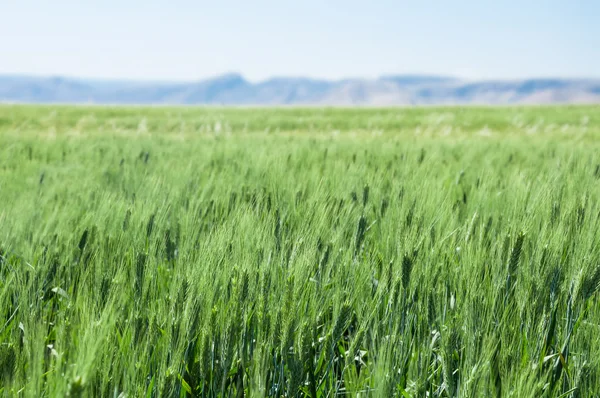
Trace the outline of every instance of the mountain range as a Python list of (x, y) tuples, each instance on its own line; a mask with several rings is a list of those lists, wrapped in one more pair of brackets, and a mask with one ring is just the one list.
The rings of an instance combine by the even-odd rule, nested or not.
[(411, 75), (383, 76), (376, 79), (359, 79), (325, 80), (306, 78), (276, 78), (254, 83), (237, 74), (226, 74), (214, 78), (192, 82), (167, 82), (83, 79), (60, 77), (36, 77), (12, 75), (0, 75), (0, 102), (9, 103), (125, 104), (204, 105), (314, 105), (362, 106), (471, 104), (541, 104), (564, 103), (600, 103), (600, 79), (559, 79), (485, 80), (467, 80), (445, 76)]

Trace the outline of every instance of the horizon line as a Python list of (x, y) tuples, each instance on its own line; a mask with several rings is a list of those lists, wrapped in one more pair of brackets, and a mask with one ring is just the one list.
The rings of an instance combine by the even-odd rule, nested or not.
[(66, 74), (55, 74), (51, 73), (45, 74), (4, 72), (0, 72), (0, 78), (21, 78), (44, 79), (58, 79), (103, 82), (109, 83), (113, 82), (179, 84), (192, 83), (208, 81), (226, 77), (237, 77), (250, 84), (258, 84), (275, 80), (281, 80), (285, 79), (294, 80), (306, 80), (335, 83), (350, 81), (375, 81), (396, 78), (423, 78), (440, 79), (459, 82), (515, 82), (533, 80), (558, 80), (581, 81), (600, 81), (600, 76), (544, 76), (514, 77), (510, 78), (506, 77), (488, 77), (480, 78), (468, 77), (446, 74), (426, 73), (391, 73), (381, 74), (375, 77), (357, 76), (352, 76), (337, 78), (332, 78), (316, 77), (308, 75), (274, 75), (270, 77), (261, 79), (250, 79), (240, 72), (225, 72), (204, 77), (179, 79), (175, 78), (167, 79), (160, 78), (140, 79), (133, 77), (103, 77), (81, 76)]

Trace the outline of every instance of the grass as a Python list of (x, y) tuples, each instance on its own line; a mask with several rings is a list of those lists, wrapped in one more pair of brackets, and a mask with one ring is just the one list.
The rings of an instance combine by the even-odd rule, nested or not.
[(41, 397), (280, 396), (473, 397), (597, 397), (600, 390), (600, 110), (599, 106), (506, 108), (307, 109), (135, 108), (0, 106), (0, 395)]

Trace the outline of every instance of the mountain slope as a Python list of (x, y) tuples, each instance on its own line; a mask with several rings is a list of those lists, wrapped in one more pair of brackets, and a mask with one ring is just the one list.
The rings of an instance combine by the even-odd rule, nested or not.
[(440, 104), (523, 104), (574, 103), (600, 103), (600, 80), (586, 79), (542, 79), (479, 81), (466, 81), (450, 77), (417, 75), (384, 76), (378, 79), (348, 79), (335, 81), (304, 78), (275, 78), (253, 84), (237, 74), (227, 74), (210, 79), (186, 83), (87, 80), (56, 77), (0, 76), (0, 102), (49, 103), (136, 104), (182, 104), (253, 105), (413, 105)]

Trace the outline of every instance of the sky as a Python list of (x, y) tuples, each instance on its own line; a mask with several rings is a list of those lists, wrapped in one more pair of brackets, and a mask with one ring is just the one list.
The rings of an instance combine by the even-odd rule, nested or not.
[(435, 1), (373, 0), (369, 1), (343, 0), (170, 0), (0, 0), (0, 74), (43, 75), (113, 79), (161, 80), (197, 80), (227, 73), (240, 73), (253, 82), (277, 76), (301, 76), (332, 79), (355, 77), (371, 78), (392, 74), (440, 74), (472, 79), (509, 79), (535, 77), (600, 77), (600, 1), (596, 0), (455, 0)]

